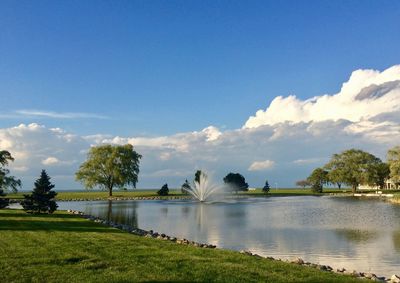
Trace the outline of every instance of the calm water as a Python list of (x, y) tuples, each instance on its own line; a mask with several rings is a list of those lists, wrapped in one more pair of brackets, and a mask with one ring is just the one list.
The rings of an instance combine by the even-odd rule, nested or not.
[(59, 202), (60, 209), (76, 209), (97, 216), (148, 230), (152, 230), (174, 236), (217, 245), (218, 247), (239, 250), (245, 249), (264, 256), (286, 259), (300, 257), (310, 262), (330, 265), (335, 268), (353, 269), (365, 272), (369, 271), (385, 276), (400, 274), (400, 206), (373, 200), (362, 200), (334, 197), (306, 197), (251, 198), (228, 202), (207, 204), (181, 200), (149, 201), (114, 201), (78, 202)]

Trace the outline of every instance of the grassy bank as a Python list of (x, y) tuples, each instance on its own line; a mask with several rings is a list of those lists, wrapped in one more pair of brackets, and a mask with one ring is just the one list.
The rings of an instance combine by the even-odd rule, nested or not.
[(58, 212), (53, 215), (30, 215), (18, 210), (0, 210), (0, 282), (117, 282), (152, 281), (210, 281), (243, 282), (259, 281), (270, 282), (359, 282), (359, 280), (303, 266), (243, 255), (236, 252), (197, 248), (154, 239), (141, 237), (103, 226), (64, 212)]
[[(309, 189), (273, 189), (267, 194), (263, 193), (261, 189), (251, 191), (243, 192), (238, 193), (238, 195), (253, 196), (290, 196), (313, 195), (322, 195), (314, 193)], [(87, 199), (108, 199), (108, 193), (104, 191), (92, 191), (72, 192), (68, 192), (58, 191), (57, 200)], [(113, 192), (113, 198), (122, 198), (145, 197), (153, 197), (157, 196), (157, 190), (149, 190), (119, 191), (117, 190)], [(326, 189), (323, 194), (340, 193), (346, 192), (349, 193), (352, 191), (348, 190), (346, 191), (342, 190)], [(22, 199), (24, 193), (20, 192), (19, 193), (6, 195), (8, 198), (15, 199)], [(169, 196), (183, 196), (180, 190), (170, 190)]]

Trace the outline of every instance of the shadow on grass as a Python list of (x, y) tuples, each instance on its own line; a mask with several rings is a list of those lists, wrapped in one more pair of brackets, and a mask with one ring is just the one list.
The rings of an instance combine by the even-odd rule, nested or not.
[(0, 219), (0, 231), (4, 230), (21, 231), (58, 231), (81, 232), (90, 232), (113, 233), (124, 233), (121, 231), (116, 229), (112, 229), (98, 224), (87, 221), (57, 221), (57, 219), (51, 219), (54, 221), (38, 220), (33, 219), (31, 220), (22, 219), (20, 220)]
[(36, 214), (24, 213), (8, 212), (6, 209), (4, 214), (2, 213), (0, 214), (2, 218), (3, 217), (9, 217), (28, 218), (38, 217), (43, 218), (53, 218), (55, 217), (65, 219), (74, 218), (75, 220), (78, 216), (70, 214)]

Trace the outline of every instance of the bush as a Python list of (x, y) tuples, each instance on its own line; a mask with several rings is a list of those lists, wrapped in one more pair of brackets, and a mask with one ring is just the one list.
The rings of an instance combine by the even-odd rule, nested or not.
[(56, 210), (58, 206), (54, 199), (57, 193), (53, 191), (54, 185), (50, 182), (50, 178), (47, 174), (45, 170), (42, 170), (40, 178), (34, 184), (35, 188), (33, 190), (31, 195), (24, 195), (24, 199), (21, 203), (24, 210), (28, 213), (33, 213), (37, 214), (44, 213), (52, 213)]
[(157, 193), (158, 195), (163, 196), (167, 196), (169, 193), (169, 189), (167, 184), (164, 184), (161, 188)]

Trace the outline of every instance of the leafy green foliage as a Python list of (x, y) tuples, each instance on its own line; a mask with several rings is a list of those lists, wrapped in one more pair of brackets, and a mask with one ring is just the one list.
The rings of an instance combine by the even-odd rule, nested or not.
[(168, 184), (164, 184), (161, 188), (157, 193), (158, 195), (162, 196), (166, 196), (170, 193), (169, 192)]
[(76, 179), (84, 184), (86, 188), (91, 189), (97, 186), (109, 192), (109, 196), (112, 196), (112, 191), (114, 187), (122, 189), (124, 186), (131, 185), (135, 188), (138, 180), (139, 168), (139, 161), (142, 156), (133, 150), (133, 146), (129, 144), (124, 145), (104, 145), (91, 148), (88, 155), (87, 161), (84, 162), (76, 173)]
[(38, 213), (36, 214), (45, 213), (52, 213), (56, 210), (58, 206), (55, 201), (55, 197), (57, 193), (53, 191), (54, 185), (50, 182), (50, 178), (44, 169), (42, 170), (40, 178), (36, 180), (34, 184), (35, 188), (33, 190), (32, 194), (28, 195), (24, 195), (24, 199), (21, 204), (26, 212), (31, 213)]
[(186, 179), (184, 183), (182, 184), (181, 189), (182, 194), (188, 194), (188, 192), (191, 188), (191, 187), (187, 179)]
[(9, 205), (9, 200), (5, 198), (6, 194), (5, 192), (11, 189), (14, 193), (17, 192), (17, 188), (21, 186), (21, 181), (13, 176), (9, 176), (9, 170), (3, 167), (8, 165), (10, 161), (14, 161), (14, 159), (11, 155), (10, 152), (3, 150), (4, 151), (0, 151), (0, 209), (5, 207)]
[(340, 182), (348, 185), (352, 187), (352, 191), (356, 192), (358, 186), (363, 183), (374, 183), (376, 184), (380, 182), (377, 178), (378, 174), (377, 171), (382, 162), (380, 159), (369, 153), (361, 150), (351, 149), (338, 154), (334, 154), (330, 161), (324, 166), (328, 171), (328, 178), (330, 178), (331, 182)]
[(268, 193), (270, 190), (270, 186), (268, 180), (266, 180), (264, 187), (263, 186), (262, 190), (264, 193)]
[(307, 181), (311, 184), (311, 188), (312, 192), (321, 193), (322, 193), (323, 189), (323, 185), (327, 183), (328, 181), (328, 172), (321, 168), (318, 168), (314, 169), (310, 176), (307, 179)]
[(240, 191), (247, 191), (249, 186), (248, 185), (245, 181), (245, 179), (241, 174), (237, 173), (233, 173), (231, 172), (225, 176), (223, 180), (225, 184), (229, 185), (232, 189), (232, 190), (237, 192)]
[(396, 146), (388, 151), (387, 158), (390, 170), (390, 177), (391, 179), (396, 185), (398, 188), (400, 185), (400, 146)]

